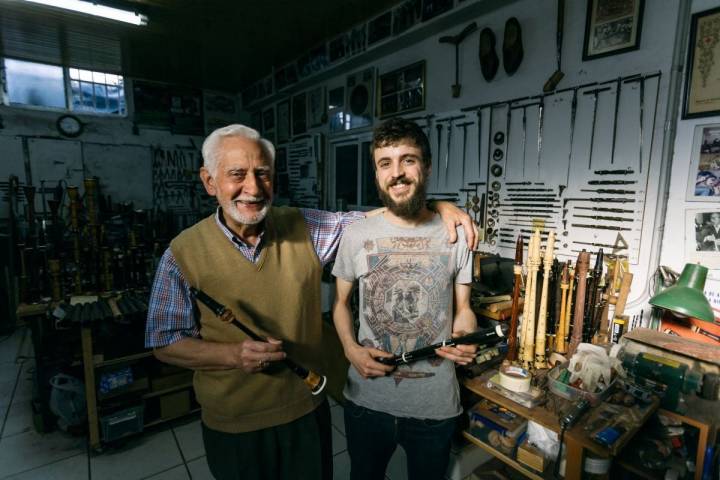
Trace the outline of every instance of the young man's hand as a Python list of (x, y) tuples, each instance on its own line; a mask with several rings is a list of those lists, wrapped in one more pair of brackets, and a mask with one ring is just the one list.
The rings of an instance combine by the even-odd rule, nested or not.
[(456, 227), (462, 224), (464, 231), (468, 246), (470, 250), (475, 250), (479, 241), (478, 229), (471, 217), (467, 213), (448, 201), (434, 201), (431, 208), (439, 214), (447, 229), (450, 243), (457, 242), (457, 236)]
[[(477, 351), (477, 345), (458, 345), (453, 347), (447, 346), (436, 349), (436, 354), (439, 356), (450, 360), (461, 365), (467, 365), (473, 362)], [(467, 334), (468, 332), (459, 331), (453, 333), (451, 337), (456, 338)]]
[(345, 354), (347, 358), (362, 377), (367, 378), (383, 376), (395, 369), (394, 366), (385, 365), (375, 360), (378, 357), (392, 357), (392, 355), (382, 350), (370, 347), (365, 347), (357, 344), (345, 350)]

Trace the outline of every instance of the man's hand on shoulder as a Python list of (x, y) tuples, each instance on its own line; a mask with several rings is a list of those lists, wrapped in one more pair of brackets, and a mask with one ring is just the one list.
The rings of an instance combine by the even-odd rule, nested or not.
[(465, 212), (450, 202), (444, 201), (433, 201), (431, 205), (431, 209), (437, 212), (440, 216), (447, 229), (450, 243), (455, 243), (457, 239), (456, 227), (459, 225), (463, 227), (469, 250), (475, 250), (479, 240), (478, 229), (471, 217)]

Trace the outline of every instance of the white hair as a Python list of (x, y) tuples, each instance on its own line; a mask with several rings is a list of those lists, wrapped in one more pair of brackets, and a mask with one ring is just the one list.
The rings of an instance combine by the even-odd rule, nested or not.
[(219, 150), (222, 140), (227, 137), (241, 137), (256, 141), (260, 144), (267, 161), (272, 169), (274, 165), (275, 153), (275, 147), (270, 141), (261, 137), (260, 133), (256, 130), (247, 126), (239, 124), (233, 124), (214, 130), (204, 141), (202, 147), (202, 154), (204, 161), (204, 166), (212, 176), (215, 176), (217, 167)]

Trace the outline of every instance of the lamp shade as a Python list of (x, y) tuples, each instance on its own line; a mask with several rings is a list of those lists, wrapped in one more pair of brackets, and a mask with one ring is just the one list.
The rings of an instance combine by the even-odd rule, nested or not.
[(711, 307), (703, 292), (708, 270), (706, 267), (698, 264), (686, 264), (678, 281), (675, 285), (666, 289), (652, 297), (649, 302), (653, 306), (669, 310), (679, 315), (696, 318), (703, 321), (714, 322), (714, 315)]

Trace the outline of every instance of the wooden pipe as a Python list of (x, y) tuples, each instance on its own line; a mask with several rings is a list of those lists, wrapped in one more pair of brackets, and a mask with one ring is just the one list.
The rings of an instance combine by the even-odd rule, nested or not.
[(537, 285), (537, 274), (541, 263), (540, 246), (540, 231), (536, 230), (532, 236), (529, 248), (528, 271), (528, 280), (526, 283), (526, 305), (527, 317), (523, 316), (524, 331), (525, 335), (523, 345), (522, 365), (528, 370), (533, 366), (534, 354), (535, 318), (536, 295)]
[(571, 358), (578, 346), (582, 341), (584, 312), (587, 276), (589, 267), (590, 255), (587, 251), (583, 249), (578, 256), (576, 264), (576, 275), (577, 289), (575, 301), (574, 322), (572, 330), (572, 334), (569, 347), (567, 352), (568, 358)]
[(524, 244), (522, 235), (519, 235), (516, 242), (515, 257), (515, 263), (513, 268), (514, 276), (514, 284), (512, 298), (512, 302), (510, 324), (510, 330), (508, 336), (508, 348), (507, 359), (512, 362), (517, 360), (517, 327), (520, 302), (520, 291), (522, 280), (522, 275), (523, 253)]
[(552, 265), (554, 254), (555, 232), (551, 231), (548, 237), (545, 250), (543, 280), (537, 323), (537, 327), (535, 339), (535, 361), (534, 365), (536, 369), (548, 368), (545, 356), (546, 342), (548, 291), (549, 287), (550, 272)]
[(565, 347), (566, 325), (565, 321), (566, 315), (567, 301), (570, 278), (568, 264), (564, 264), (561, 275), (560, 287), (561, 289), (561, 305), (556, 334), (555, 351), (558, 353), (565, 353)]

